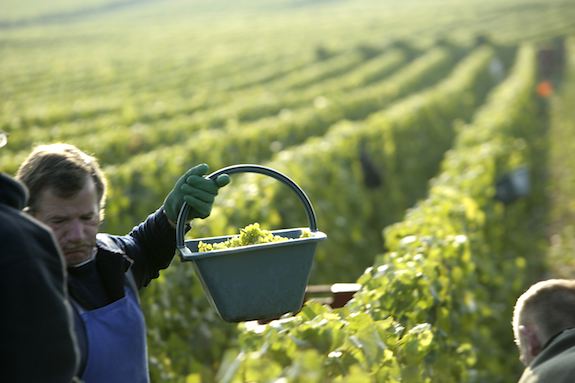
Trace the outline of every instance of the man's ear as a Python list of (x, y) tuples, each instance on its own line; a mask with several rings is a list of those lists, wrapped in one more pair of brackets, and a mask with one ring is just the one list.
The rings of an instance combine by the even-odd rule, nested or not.
[(527, 325), (519, 325), (520, 344), (522, 345), (521, 358), (522, 362), (526, 365), (530, 364), (533, 359), (541, 352), (542, 347), (542, 343), (538, 335), (536, 330), (533, 326)]

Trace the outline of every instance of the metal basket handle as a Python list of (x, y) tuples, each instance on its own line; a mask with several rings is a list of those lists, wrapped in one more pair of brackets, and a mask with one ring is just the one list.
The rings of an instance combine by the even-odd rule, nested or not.
[[(231, 175), (237, 173), (257, 173), (267, 175), (284, 183), (290, 187), (298, 196), (304, 206), (309, 223), (309, 227), (312, 232), (317, 232), (317, 225), (315, 213), (309, 199), (303, 190), (293, 181), (288, 177), (278, 171), (271, 168), (259, 165), (247, 164), (239, 164), (226, 167), (209, 174), (207, 177), (214, 180), (220, 175), (225, 174)], [(183, 256), (191, 256), (191, 252), (185, 245), (184, 237), (185, 235), (184, 231), (187, 217), (191, 206), (184, 202), (178, 215), (176, 230), (176, 244), (177, 248)]]

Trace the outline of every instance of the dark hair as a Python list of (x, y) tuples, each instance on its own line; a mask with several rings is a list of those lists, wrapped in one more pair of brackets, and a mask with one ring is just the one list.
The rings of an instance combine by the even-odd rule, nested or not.
[(30, 194), (28, 206), (33, 212), (36, 207), (37, 200), (41, 192), (47, 189), (52, 189), (57, 196), (64, 198), (69, 198), (77, 194), (84, 187), (87, 177), (91, 177), (96, 187), (100, 211), (102, 216), (105, 203), (106, 181), (104, 176), (96, 159), (72, 145), (59, 143), (58, 144), (40, 145), (34, 149), (18, 169), (16, 178), (25, 184)]

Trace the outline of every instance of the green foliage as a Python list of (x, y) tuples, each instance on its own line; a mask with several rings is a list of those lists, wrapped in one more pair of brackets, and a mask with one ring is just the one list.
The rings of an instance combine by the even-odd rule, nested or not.
[[(538, 223), (545, 210), (540, 176), (546, 160), (539, 120), (544, 116), (533, 101), (534, 51), (523, 47), (512, 70), (510, 66), (519, 42), (559, 36), (573, 30), (575, 7), (568, 0), (484, 0), (428, 2), (423, 0), (334, 2), (278, 0), (129, 2), (130, 8), (113, 8), (108, 0), (91, 0), (82, 4), (61, 0), (31, 7), (27, 0), (0, 5), (0, 128), (9, 132), (9, 142), (0, 154), (1, 169), (12, 174), (33, 145), (58, 140), (74, 143), (100, 157), (110, 179), (111, 190), (104, 229), (121, 235), (157, 208), (183, 170), (200, 161), (209, 163), (212, 169), (241, 162), (266, 163), (295, 179), (309, 194), (328, 239), (318, 247), (311, 283), (359, 280), (363, 287), (348, 306), (337, 311), (309, 302), (299, 315), (262, 326), (237, 326), (224, 323), (211, 308), (191, 267), (176, 262), (142, 293), (147, 320), (153, 382), (367, 382), (513, 382), (514, 351), (508, 327), (511, 303), (522, 287), (535, 277), (541, 261), (535, 256), (541, 248)], [(192, 235), (199, 237), (234, 233), (247, 222), (260, 222), (271, 228), (299, 226), (306, 220), (298, 200), (272, 180), (246, 176), (234, 179), (229, 191), (222, 192), (209, 220), (194, 223)], [(530, 196), (505, 207), (493, 199), (496, 181), (519, 166), (527, 166), (534, 183)], [(488, 70), (496, 57), (503, 63), (502, 77), (493, 76)], [(505, 83), (485, 101), (485, 95), (505, 76)]]
[[(269, 381), (273, 377), (297, 382), (299, 377), (290, 374), (303, 351), (314, 350), (315, 368), (314, 382), (346, 378), (362, 370), (365, 381), (440, 382), (482, 381), (501, 382), (513, 380), (514, 365), (509, 363), (509, 353), (514, 352), (509, 330), (510, 304), (526, 283), (527, 270), (536, 268), (536, 250), (526, 248), (536, 245), (535, 238), (528, 239), (526, 228), (520, 224), (532, 211), (528, 200), (505, 208), (494, 197), (494, 186), (499, 176), (520, 163), (530, 164), (536, 155), (522, 139), (537, 133), (537, 109), (533, 97), (535, 74), (535, 57), (533, 48), (526, 46), (519, 52), (513, 72), (505, 82), (496, 89), (468, 127), (461, 131), (442, 165), (442, 170), (432, 182), (427, 197), (410, 210), (403, 221), (390, 226), (385, 231), (387, 252), (379, 256), (358, 280), (362, 288), (345, 308), (336, 311), (309, 302), (298, 315), (255, 329), (245, 328), (239, 338), (240, 353), (234, 364), (222, 373), (235, 377), (236, 381)], [(249, 363), (249, 355), (258, 355), (258, 365), (274, 366), (274, 370), (262, 371)], [(523, 235), (523, 244), (519, 246), (509, 235)]]
[[(369, 230), (369, 226), (382, 227), (400, 219), (405, 209), (415, 202), (417, 197), (424, 195), (427, 186), (426, 181), (434, 175), (444, 152), (451, 144), (454, 132), (449, 119), (468, 118), (485, 93), (472, 91), (476, 85), (489, 83), (487, 65), (494, 52), (490, 48), (477, 50), (462, 60), (450, 76), (432, 89), (411, 96), (375, 114), (362, 123), (339, 123), (320, 139), (311, 139), (303, 144), (282, 152), (267, 165), (293, 177), (313, 201), (322, 231), (328, 232), (330, 239), (318, 249), (312, 281), (316, 283), (328, 283), (335, 279), (351, 281), (357, 278), (373, 261), (372, 248), (381, 248), (380, 233)], [(237, 226), (238, 220), (257, 221), (269, 227), (298, 227), (303, 222), (302, 209), (294, 198), (290, 198), (290, 191), (262, 177), (254, 176), (232, 181), (235, 186), (227, 191), (222, 191), (222, 198), (238, 212), (237, 216), (217, 212), (227, 217), (229, 228)], [(371, 188), (365, 185), (365, 156), (383, 180), (380, 185)], [(268, 214), (272, 208), (281, 212), (279, 217)], [(338, 198), (334, 198), (333, 190), (338, 190)], [(209, 219), (205, 223), (208, 227), (212, 224)], [(382, 201), (381, 196), (388, 196)]]
[[(416, 201), (405, 199), (404, 194), (409, 192), (422, 196), (427, 188), (426, 180), (433, 176), (444, 151), (450, 146), (455, 132), (445, 118), (449, 116), (454, 119), (470, 116), (476, 104), (480, 103), (490, 80), (487, 65), (495, 52), (487, 47), (475, 51), (459, 63), (451, 75), (431, 89), (409, 97), (388, 109), (376, 114), (363, 124), (343, 124), (333, 127), (321, 140), (311, 140), (290, 150), (284, 150), (267, 165), (289, 175), (303, 188), (314, 203), (321, 230), (327, 232), (329, 240), (318, 246), (312, 273), (312, 281), (355, 280), (367, 266), (373, 264), (374, 248), (381, 248), (380, 230), (373, 231), (370, 227), (382, 228), (387, 224), (401, 219), (404, 209)], [(203, 237), (225, 233), (234, 234), (242, 222), (259, 222), (270, 228), (300, 227), (305, 220), (299, 200), (272, 179), (255, 175), (244, 175), (233, 179), (229, 190), (223, 189), (209, 219), (194, 223), (194, 236)], [(160, 312), (176, 307), (188, 315), (190, 332), (214, 315), (212, 309), (208, 307), (197, 279), (190, 268), (172, 267), (163, 274), (169, 286), (149, 286), (146, 301)], [(361, 141), (369, 142), (369, 152), (375, 164), (389, 171), (385, 173), (386, 183), (381, 187), (373, 190), (365, 186), (358, 151), (348, 149), (358, 148)], [(414, 179), (421, 180), (418, 184), (411, 182), (402, 190), (403, 169), (395, 170), (401, 163), (399, 155), (422, 156), (429, 155), (425, 162), (430, 166), (413, 174)], [(217, 323), (210, 323), (209, 332), (213, 337), (212, 346), (221, 341), (215, 348), (223, 352), (234, 345), (234, 337), (229, 336), (227, 325), (221, 328)], [(413, 143), (422, 127), (433, 128), (438, 133), (429, 135), (428, 140), (433, 139), (434, 145), (423, 151)], [(165, 295), (166, 288), (180, 293), (173, 301), (154, 299), (155, 294)], [(169, 337), (175, 327), (169, 319), (163, 322), (162, 330), (164, 339)], [(168, 345), (158, 337), (150, 347), (163, 350)], [(480, 82), (485, 88), (482, 93), (474, 91)], [(378, 195), (390, 195), (387, 201), (378, 200)], [(337, 188), (339, 198), (334, 198), (333, 188)], [(408, 189), (418, 187), (418, 193)], [(215, 365), (206, 365), (206, 370)], [(420, 111), (413, 115), (412, 110)]]
[(563, 85), (556, 84), (556, 92), (549, 101), (551, 117), (549, 135), (550, 156), (549, 161), (550, 165), (549, 188), (551, 192), (550, 211), (550, 233), (552, 233), (550, 247), (548, 251), (549, 266), (551, 275), (566, 278), (572, 278), (575, 270), (575, 260), (572, 256), (575, 251), (575, 190), (573, 186), (575, 182), (575, 131), (575, 110), (570, 106), (575, 104), (575, 40), (573, 36), (565, 41), (564, 55), (565, 77)]
[[(286, 241), (290, 239), (279, 235), (274, 235), (273, 232), (261, 228), (259, 223), (253, 223), (240, 230), (240, 234), (232, 237), (224, 241), (219, 242), (207, 243), (200, 240), (198, 244), (198, 251), (203, 252), (225, 249), (244, 246)], [(311, 233), (309, 229), (303, 229), (299, 238), (309, 237)]]
[[(200, 158), (214, 168), (218, 168), (236, 163), (247, 162), (257, 163), (270, 157), (279, 149), (285, 151), (285, 147), (300, 144), (311, 136), (321, 136), (327, 132), (333, 124), (345, 118), (362, 118), (383, 108), (392, 101), (412, 91), (437, 80), (449, 70), (453, 59), (446, 49), (434, 49), (426, 53), (397, 73), (368, 87), (361, 87), (351, 92), (342, 92), (313, 105), (290, 112), (286, 111), (275, 118), (259, 120), (253, 123), (216, 130), (204, 130), (175, 146), (168, 147), (134, 157), (124, 164), (107, 168), (108, 177), (112, 186), (108, 206), (108, 214), (114, 214), (106, 228), (114, 232), (126, 230), (137, 217), (145, 216), (155, 201), (161, 200), (167, 191), (162, 185), (169, 185), (181, 170), (180, 166), (190, 158)], [(245, 225), (245, 221), (234, 224), (233, 228)], [(127, 197), (131, 202), (130, 207), (125, 207)], [(147, 192), (142, 194), (140, 188), (144, 188)]]

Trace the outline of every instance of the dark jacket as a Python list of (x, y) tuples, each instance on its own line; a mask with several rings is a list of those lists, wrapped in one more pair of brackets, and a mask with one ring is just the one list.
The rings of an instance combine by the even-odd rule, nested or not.
[(0, 382), (71, 382), (77, 369), (78, 357), (72, 325), (71, 309), (66, 297), (66, 279), (63, 258), (51, 233), (45, 226), (21, 212), (27, 201), (27, 193), (24, 186), (7, 175), (0, 173), (0, 294), (2, 307), (0, 317), (0, 359), (2, 363), (0, 374)]
[[(126, 273), (130, 268), (138, 289), (147, 286), (151, 280), (159, 277), (159, 271), (168, 267), (175, 254), (175, 228), (171, 226), (161, 208), (154, 212), (145, 221), (137, 226), (127, 236), (120, 236), (100, 233), (97, 237), (97, 252), (95, 260), (79, 268), (70, 268), (68, 285), (70, 294), (83, 308), (89, 310), (101, 307), (111, 303), (123, 297), (126, 280)], [(96, 274), (100, 278), (95, 278), (90, 274)]]
[(562, 332), (548, 342), (541, 352), (531, 363), (520, 378), (519, 383), (571, 383), (575, 382), (575, 329), (569, 329)]
[[(168, 267), (175, 254), (175, 228), (171, 226), (161, 208), (154, 212), (145, 221), (137, 226), (127, 236), (120, 236), (100, 233), (97, 237), (97, 251), (95, 260), (77, 268), (70, 268), (68, 285), (70, 294), (76, 304), (80, 305), (83, 310), (91, 310), (111, 304), (124, 296), (124, 287), (133, 285), (134, 289), (139, 289), (148, 285), (151, 280), (159, 276), (159, 271)], [(79, 315), (79, 311), (75, 309), (75, 316), (78, 340), (82, 356), (80, 371), (83, 371), (86, 362), (87, 338), (84, 326)]]

